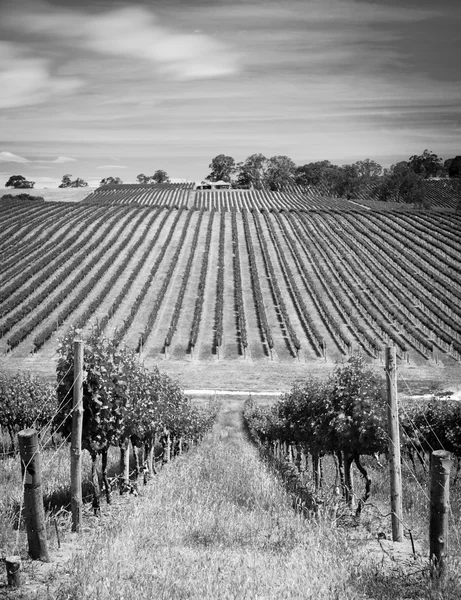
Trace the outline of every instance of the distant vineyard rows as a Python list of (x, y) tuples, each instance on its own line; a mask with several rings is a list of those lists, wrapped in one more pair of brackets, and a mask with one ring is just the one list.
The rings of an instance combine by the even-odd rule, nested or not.
[[(137, 185), (131, 184), (102, 186), (87, 196), (84, 202), (111, 204), (137, 204), (155, 207), (163, 206), (213, 209), (220, 211), (261, 209), (274, 210), (336, 209), (341, 210), (356, 210), (358, 205), (369, 209), (380, 210), (399, 210), (403, 211), (414, 210), (415, 206), (403, 203), (378, 201), (373, 198), (373, 189), (371, 185), (363, 186), (353, 199), (332, 198), (327, 187), (322, 184), (305, 187), (293, 185), (280, 192), (265, 190), (238, 190), (194, 191), (194, 183), (183, 184), (165, 184)], [(461, 185), (455, 181), (424, 181), (425, 196), (435, 210), (455, 210), (461, 200)]]
[[(371, 359), (379, 357), (387, 344), (396, 345), (400, 358), (412, 361), (437, 360), (448, 362), (461, 359), (461, 216), (451, 212), (419, 212), (363, 210), (278, 210), (251, 206), (251, 198), (263, 192), (248, 192), (246, 206), (218, 211), (212, 203), (193, 208), (89, 203), (74, 204), (5, 202), (1, 205), (0, 328), (0, 352), (22, 357), (33, 351), (46, 353), (56, 345), (56, 337), (72, 325), (88, 330), (94, 326), (152, 358), (166, 353), (175, 358), (264, 358), (282, 361), (309, 360), (347, 355), (357, 346)], [(178, 193), (188, 193), (188, 187), (177, 185)]]

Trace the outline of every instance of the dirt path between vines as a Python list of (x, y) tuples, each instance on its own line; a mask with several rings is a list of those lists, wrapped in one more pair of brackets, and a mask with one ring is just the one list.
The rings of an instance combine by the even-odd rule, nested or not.
[(69, 598), (119, 600), (134, 597), (138, 600), (155, 598), (174, 599), (258, 598), (276, 600), (315, 598), (320, 600), (370, 598), (359, 590), (360, 575), (371, 568), (382, 573), (417, 565), (408, 547), (372, 539), (375, 533), (355, 529), (349, 532), (333, 528), (331, 524), (308, 520), (292, 510), (290, 498), (277, 475), (261, 461), (257, 449), (247, 438), (242, 426), (241, 412), (242, 400), (227, 397), (214, 430), (201, 445), (164, 468), (140, 493), (139, 497), (115, 497), (112, 506), (103, 505), (101, 518), (92, 517), (89, 506), (85, 508), (83, 535), (65, 533), (61, 549), (52, 551), (52, 563), (46, 564), (24, 560), (23, 588), (15, 593), (0, 585), (0, 598), (30, 598), (62, 600)]

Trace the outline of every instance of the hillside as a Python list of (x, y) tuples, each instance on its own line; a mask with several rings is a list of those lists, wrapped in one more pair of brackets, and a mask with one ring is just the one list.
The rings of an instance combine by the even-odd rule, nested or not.
[(38, 189), (33, 188), (31, 189), (22, 189), (0, 188), (0, 197), (8, 194), (17, 195), (25, 193), (35, 196), (43, 197), (45, 201), (54, 202), (79, 202), (85, 198), (97, 188), (91, 187), (84, 187), (82, 188), (60, 188)]
[(239, 211), (224, 203), (208, 201), (217, 193), (228, 198), (233, 192), (201, 192), (198, 197), (205, 201), (192, 206), (158, 206), (96, 202), (28, 204), (5, 201), (0, 208), (2, 264), (0, 268), (0, 359), (4, 368), (26, 368), (51, 374), (59, 336), (73, 324), (88, 332), (93, 326), (137, 349), (147, 365), (159, 362), (191, 387), (236, 387), (236, 378), (242, 377), (242, 386), (256, 383), (266, 389), (282, 389), (309, 369), (322, 372), (325, 365), (348, 355), (355, 348), (361, 348), (370, 361), (382, 361), (384, 346), (395, 343), (402, 366), (408, 369), (429, 369), (432, 378), (441, 379), (458, 372), (461, 353), (461, 285), (460, 281), (461, 217), (453, 212), (373, 210), (343, 200), (308, 210), (267, 203), (267, 196), (247, 193)]

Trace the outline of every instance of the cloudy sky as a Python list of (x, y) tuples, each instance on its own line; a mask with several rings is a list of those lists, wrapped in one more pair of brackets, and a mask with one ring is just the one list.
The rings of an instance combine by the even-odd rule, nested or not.
[(103, 176), (119, 176), (126, 182), (134, 181), (138, 173), (152, 174), (157, 169), (165, 169), (171, 177), (198, 180), (209, 174), (208, 164), (216, 154), (227, 153), (238, 161), (257, 151), (269, 156), (287, 154), (298, 164), (325, 159), (341, 164), (371, 157), (385, 166), (428, 148), (444, 158), (461, 154), (461, 0), (280, 0), (146, 0), (142, 1), (94, 0), (0, 0), (0, 187), (11, 174), (21, 174), (37, 182), (35, 187), (56, 187), (65, 172), (96, 185)]

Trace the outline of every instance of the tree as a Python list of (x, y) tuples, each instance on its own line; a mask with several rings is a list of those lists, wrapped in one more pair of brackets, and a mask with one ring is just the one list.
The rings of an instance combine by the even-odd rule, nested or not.
[(295, 163), (289, 157), (281, 155), (283, 156), (275, 156), (270, 158), (267, 162), (267, 167), (265, 177), (265, 184), (273, 191), (278, 191), (283, 189), (288, 185), (294, 182), (296, 167)]
[(443, 171), (443, 166), (442, 159), (432, 152), (426, 149), (422, 155), (415, 155), (409, 158), (408, 162), (408, 166), (410, 170), (426, 179), (439, 176)]
[(340, 166), (331, 164), (324, 170), (322, 182), (326, 189), (327, 194), (333, 197), (352, 197), (356, 192), (358, 185), (358, 178), (354, 165), (346, 165)]
[(452, 178), (461, 178), (461, 155), (458, 155), (452, 159), (448, 159), (445, 164), (449, 162), (449, 164), (447, 168), (449, 177)]
[(297, 167), (295, 174), (295, 183), (304, 186), (315, 186), (322, 182), (325, 176), (327, 170), (334, 166), (327, 159), (322, 161), (312, 162), (302, 166)]
[(341, 197), (352, 192), (352, 180), (356, 178), (355, 170), (349, 165), (342, 167), (334, 165), (327, 160), (323, 160), (307, 164), (297, 168), (295, 175), (295, 181), (298, 185), (309, 186), (322, 186), (320, 191), (334, 197)]
[(223, 181), (230, 182), (231, 178), (234, 173), (236, 169), (235, 161), (232, 157), (221, 154), (216, 156), (209, 165), (211, 172), (206, 178), (207, 180), (214, 181)]
[(101, 180), (100, 185), (101, 186), (115, 184), (119, 185), (123, 183), (121, 179), (118, 177), (114, 177), (116, 178), (109, 176), (111, 177), (107, 177)]
[(10, 200), (19, 201), (27, 201), (40, 202), (44, 202), (44, 198), (42, 196), (27, 194), (29, 193), (22, 193), (18, 194), (6, 194), (0, 197), (0, 201), (12, 201)]
[(142, 172), (141, 174), (137, 175), (137, 180), (139, 184), (148, 184), (151, 182), (152, 178), (152, 177), (144, 175)]
[(18, 175), (14, 175), (9, 178), (10, 179), (6, 182), (5, 187), (12, 187), (16, 189), (29, 189), (34, 188), (35, 182), (26, 180), (24, 176)]
[(357, 195), (361, 185), (361, 178), (359, 174), (359, 171), (355, 164), (350, 165), (344, 165), (335, 169), (328, 169), (327, 176), (330, 181), (330, 188), (333, 195), (341, 198), (345, 197), (349, 199)]
[(57, 187), (61, 188), (65, 188), (73, 186), (72, 185), (71, 174), (66, 174), (62, 177), (62, 181), (61, 184)]
[(357, 161), (353, 166), (355, 167), (357, 176), (358, 176), (362, 183), (366, 182), (368, 183), (372, 180), (382, 175), (383, 169), (381, 165), (371, 159), (367, 158), (361, 161)]
[(352, 164), (340, 166), (334, 165), (327, 160), (314, 162), (298, 167), (295, 173), (295, 181), (298, 185), (305, 186), (323, 186), (323, 191), (334, 197), (345, 197), (350, 198), (358, 194), (361, 189), (373, 182), (382, 174), (382, 165), (368, 158)]
[(243, 162), (238, 163), (237, 168), (237, 183), (239, 187), (254, 188), (259, 189), (263, 188), (266, 177), (268, 162), (266, 157), (260, 153), (251, 155)]
[(391, 201), (422, 204), (426, 209), (430, 207), (429, 200), (425, 195), (423, 184), (424, 177), (416, 173), (410, 167), (405, 160), (393, 165), (383, 176), (381, 182), (374, 190), (373, 195), (378, 199), (382, 201)]
[(84, 179), (78, 178), (72, 182), (71, 187), (87, 187), (88, 185), (88, 183), (83, 180)]
[(61, 188), (76, 187), (84, 187), (88, 186), (88, 183), (83, 180), (84, 179), (78, 178), (73, 181), (71, 179), (72, 175), (70, 174), (65, 174), (62, 179), (62, 180), (61, 184), (57, 187)]
[(165, 170), (158, 169), (160, 170), (155, 171), (154, 175), (149, 179), (158, 184), (167, 183), (169, 183), (170, 180), (168, 175)]

